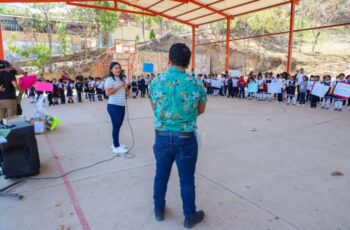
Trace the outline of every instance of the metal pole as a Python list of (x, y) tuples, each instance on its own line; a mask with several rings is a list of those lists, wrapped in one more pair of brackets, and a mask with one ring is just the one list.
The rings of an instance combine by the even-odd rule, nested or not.
[(5, 54), (4, 56), (3, 42), (2, 36), (1, 21), (0, 23), (0, 59), (3, 60), (4, 60), (4, 59)]
[(296, 2), (294, 0), (292, 1), (291, 2), (290, 20), (289, 41), (288, 50), (287, 67), (287, 72), (290, 73), (291, 73), (292, 63), (292, 55), (293, 45), (294, 27), (295, 9)]
[(192, 71), (195, 71), (196, 65), (195, 61), (196, 59), (196, 43), (195, 45), (196, 41), (196, 30), (195, 26), (192, 26)]
[(228, 71), (229, 70), (230, 58), (230, 30), (231, 32), (230, 23), (230, 18), (227, 18), (227, 22), (226, 39), (226, 47), (225, 64), (226, 64), (225, 67), (225, 71)]

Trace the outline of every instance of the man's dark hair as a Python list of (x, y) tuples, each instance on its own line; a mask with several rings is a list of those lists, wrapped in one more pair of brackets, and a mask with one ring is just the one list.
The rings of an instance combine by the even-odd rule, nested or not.
[(169, 51), (169, 58), (171, 61), (173, 65), (175, 65), (183, 67), (188, 67), (189, 63), (190, 63), (191, 53), (190, 49), (183, 43), (177, 43), (172, 45)]
[(3, 69), (12, 67), (10, 63), (8, 61), (4, 60), (0, 60), (0, 69)]

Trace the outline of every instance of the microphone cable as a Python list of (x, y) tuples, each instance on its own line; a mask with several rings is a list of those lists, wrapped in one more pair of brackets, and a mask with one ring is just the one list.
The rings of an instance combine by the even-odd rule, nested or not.
[[(24, 179), (27, 180), (50, 180), (59, 179), (66, 176), (71, 174), (75, 172), (91, 168), (97, 165), (104, 163), (109, 162), (113, 160), (118, 157), (119, 157), (123, 156), (119, 154), (110, 158), (96, 162), (92, 164), (82, 167), (71, 170), (63, 174), (58, 176), (48, 177), (29, 177)], [(127, 121), (131, 134), (132, 140), (132, 144), (130, 148), (126, 154), (124, 154), (124, 158), (126, 158), (131, 159), (136, 157), (136, 155), (130, 151), (135, 147), (135, 144), (134, 133), (130, 120), (129, 108), (127, 95), (126, 98), (126, 109), (127, 115), (126, 113)]]

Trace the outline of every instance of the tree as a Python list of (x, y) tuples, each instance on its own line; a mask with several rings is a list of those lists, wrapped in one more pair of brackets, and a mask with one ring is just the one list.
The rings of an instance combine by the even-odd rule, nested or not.
[(98, 30), (96, 20), (96, 11), (92, 9), (80, 7), (73, 7), (66, 10), (68, 10), (68, 17), (73, 21), (77, 21), (77, 23), (72, 24), (71, 22), (70, 25), (75, 25), (74, 30), (84, 37), (84, 46), (83, 46), (85, 53), (85, 59), (84, 57), (85, 64), (87, 61), (90, 48), (88, 45), (88, 38), (91, 38), (98, 35)]
[(67, 35), (66, 28), (66, 24), (62, 22), (60, 22), (58, 26), (57, 33), (58, 31), (58, 39), (60, 43), (62, 52), (63, 52), (64, 57), (70, 50), (70, 45)]
[(135, 39), (136, 43), (138, 43), (140, 39), (140, 36), (138, 35), (136, 35)]
[[(8, 50), (11, 56), (12, 58), (12, 56), (17, 57), (15, 56), (20, 56), (21, 49), (15, 45), (13, 41), (16, 40), (16, 36), (17, 35), (13, 34), (11, 35), (11, 39), (7, 40), (7, 44)], [(9, 60), (12, 62), (15, 60)]]
[[(119, 12), (104, 10), (95, 10), (95, 22), (97, 23), (98, 27), (98, 32), (103, 34), (102, 35), (103, 41), (103, 45), (106, 46), (108, 42), (109, 34), (109, 32), (116, 28), (117, 24), (118, 24), (119, 18), (120, 13)], [(97, 5), (105, 7), (112, 7), (112, 3), (103, 1), (105, 2), (98, 2)]]
[(156, 35), (153, 29), (152, 28), (149, 34), (149, 39), (151, 40), (155, 40), (156, 39)]
[[(52, 35), (54, 32), (54, 24), (52, 18), (55, 14), (56, 10), (59, 6), (62, 6), (62, 4), (52, 3), (38, 3), (36, 4), (32, 4), (32, 6), (30, 10), (33, 14), (38, 15), (37, 11), (41, 12), (40, 13), (40, 18), (44, 18), (44, 31), (47, 35), (48, 39), (50, 58), (52, 54)], [(49, 70), (51, 74), (52, 72), (52, 66), (50, 63)]]
[(28, 62), (31, 65), (38, 67), (41, 71), (41, 73), (44, 73), (45, 71), (45, 63), (46, 65), (49, 61), (51, 57), (51, 53), (50, 49), (47, 45), (41, 44), (36, 44), (33, 46), (28, 48), (28, 50), (26, 51), (28, 56), (33, 56), (34, 58)]
[(164, 18), (162, 17), (157, 16), (156, 18), (155, 16), (153, 21), (159, 26), (160, 32), (160, 36), (163, 36), (163, 26)]
[(45, 68), (45, 63), (46, 65), (49, 61), (51, 57), (51, 53), (49, 48), (47, 45), (38, 43), (32, 46), (28, 46), (18, 47), (14, 44), (12, 40), (8, 40), (7, 43), (9, 48), (9, 52), (13, 55), (15, 55), (25, 59), (30, 58), (32, 59), (27, 63), (40, 69), (42, 73), (44, 72)]

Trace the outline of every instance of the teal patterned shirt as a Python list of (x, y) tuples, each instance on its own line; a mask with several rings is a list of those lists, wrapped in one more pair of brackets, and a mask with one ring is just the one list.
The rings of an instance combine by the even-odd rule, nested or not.
[(198, 105), (207, 101), (206, 91), (202, 82), (200, 79), (193, 77), (177, 67), (171, 66), (165, 73), (158, 76), (153, 79), (150, 85), (149, 92), (149, 98), (154, 106), (155, 124), (155, 129), (162, 131), (191, 132), (196, 131), (197, 128), (196, 123), (198, 112)]

